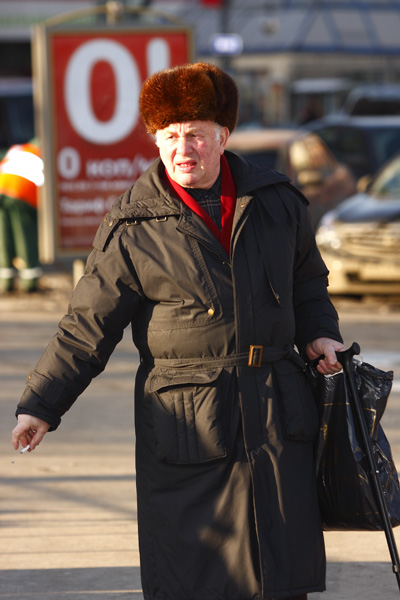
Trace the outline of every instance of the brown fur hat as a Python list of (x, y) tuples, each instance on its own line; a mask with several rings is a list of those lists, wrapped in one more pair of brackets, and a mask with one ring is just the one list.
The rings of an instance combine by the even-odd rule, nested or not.
[(238, 108), (238, 93), (236, 85), (232, 78), (217, 66), (205, 63), (195, 63), (163, 70), (149, 77), (143, 85), (140, 97), (140, 114), (148, 132), (153, 134), (173, 123), (198, 120), (214, 121), (220, 125), (226, 127), (232, 132), (236, 125)]

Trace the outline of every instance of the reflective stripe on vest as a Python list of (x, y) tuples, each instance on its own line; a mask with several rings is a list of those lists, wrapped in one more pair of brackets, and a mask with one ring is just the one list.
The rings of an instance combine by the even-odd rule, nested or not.
[(37, 187), (44, 184), (43, 162), (39, 156), (39, 149), (30, 144), (12, 146), (3, 159), (0, 164), (0, 193), (13, 198), (21, 200), (29, 204), (35, 208), (37, 207)]

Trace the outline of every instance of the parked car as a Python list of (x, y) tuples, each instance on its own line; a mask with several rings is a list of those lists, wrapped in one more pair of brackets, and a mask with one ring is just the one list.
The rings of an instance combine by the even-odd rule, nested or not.
[(381, 83), (379, 84), (366, 84), (357, 86), (351, 90), (345, 100), (342, 108), (342, 112), (349, 115), (358, 116), (379, 116), (400, 115), (400, 84), (389, 84)]
[(0, 158), (2, 158), (10, 146), (26, 142), (34, 137), (34, 116), (32, 86), (32, 80), (29, 78), (0, 78)]
[(330, 283), (329, 290), (331, 294), (360, 295), (367, 293), (371, 294), (400, 294), (400, 153), (386, 164), (372, 180), (364, 192), (360, 192), (341, 203), (336, 208), (324, 215), (316, 232), (317, 243), (330, 273), (329, 279)]
[(393, 156), (400, 151), (400, 117), (356, 117), (332, 115), (306, 124), (306, 128), (318, 134), (333, 153), (338, 161), (343, 163), (351, 168), (357, 180), (366, 175), (373, 175)]
[(311, 203), (309, 208), (313, 223), (317, 225), (322, 215), (356, 191), (356, 182), (349, 169), (345, 166), (338, 163), (332, 154), (317, 135), (299, 130), (283, 129), (247, 129), (235, 131), (228, 140), (227, 149), (234, 151), (258, 164), (278, 171), (287, 174), (297, 188), (301, 190)]

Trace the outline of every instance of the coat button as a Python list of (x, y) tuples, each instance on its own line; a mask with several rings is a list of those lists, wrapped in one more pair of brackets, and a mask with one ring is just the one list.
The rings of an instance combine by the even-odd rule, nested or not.
[(208, 315), (213, 316), (215, 312), (214, 309), (210, 308), (209, 310), (208, 308)]

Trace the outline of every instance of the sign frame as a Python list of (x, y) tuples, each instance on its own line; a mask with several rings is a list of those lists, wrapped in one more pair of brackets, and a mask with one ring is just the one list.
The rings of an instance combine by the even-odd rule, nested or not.
[[(57, 164), (57, 153), (59, 149), (57, 129), (61, 126), (57, 121), (57, 95), (54, 79), (55, 59), (54, 54), (54, 41), (79, 36), (83, 39), (128, 39), (132, 36), (153, 38), (176, 39), (172, 36), (183, 36), (184, 40), (179, 43), (185, 46), (183, 60), (175, 61), (168, 66), (193, 62), (194, 46), (192, 29), (184, 25), (147, 25), (143, 26), (111, 25), (100, 25), (85, 27), (64, 26), (50, 27), (45, 23), (35, 27), (32, 43), (32, 62), (34, 85), (34, 100), (36, 133), (39, 139), (45, 167), (45, 182), (40, 191), (38, 214), (39, 242), (39, 255), (42, 263), (53, 263), (59, 258), (86, 258), (91, 249), (91, 242), (98, 226), (108, 208), (98, 215), (98, 222), (91, 233), (90, 242), (85, 244), (75, 243), (69, 239), (67, 244), (61, 226), (60, 191), (60, 177)], [(154, 159), (158, 154), (153, 140), (145, 131), (139, 119), (131, 132), (132, 150), (131, 157), (133, 161), (136, 154), (134, 138), (147, 137), (148, 144), (154, 146)], [(119, 194), (135, 182), (133, 178)], [(140, 86), (149, 74), (141, 77)], [(141, 149), (146, 144), (142, 140)], [(137, 135), (139, 127), (141, 136)]]

